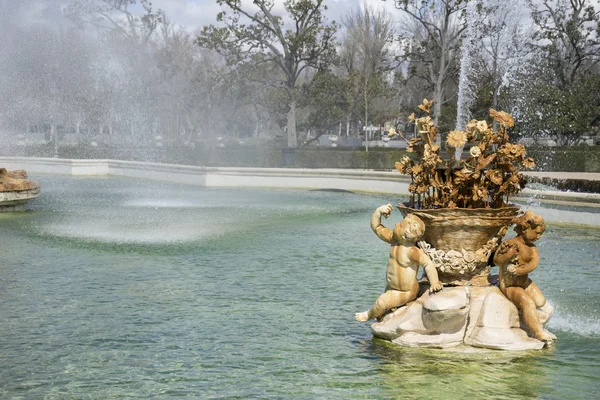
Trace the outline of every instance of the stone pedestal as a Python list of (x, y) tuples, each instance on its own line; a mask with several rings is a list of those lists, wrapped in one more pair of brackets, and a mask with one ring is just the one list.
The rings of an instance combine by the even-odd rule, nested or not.
[(38, 182), (27, 180), (27, 174), (25, 170), (8, 171), (4, 168), (0, 168), (0, 212), (5, 211), (20, 211), (25, 209), (25, 204), (39, 195), (40, 187)]
[[(521, 327), (518, 310), (501, 292), (497, 286), (472, 287), (468, 286), (458, 286), (456, 287), (446, 287), (440, 292), (431, 295), (426, 292), (412, 302), (386, 315), (382, 319), (371, 326), (374, 336), (391, 341), (402, 346), (446, 348), (463, 344), (475, 347), (504, 350), (526, 350), (541, 349), (546, 343), (529, 337), (527, 331)], [(545, 324), (553, 313), (553, 307), (547, 303), (544, 307), (538, 310), (541, 322)]]

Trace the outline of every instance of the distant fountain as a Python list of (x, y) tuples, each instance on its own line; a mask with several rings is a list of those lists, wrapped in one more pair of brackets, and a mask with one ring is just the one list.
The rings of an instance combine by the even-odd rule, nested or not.
[(40, 190), (40, 186), (38, 182), (29, 180), (26, 171), (22, 170), (8, 171), (4, 168), (0, 168), (0, 211), (20, 211), (24, 209), (26, 203), (39, 195)]
[(470, 114), (469, 109), (474, 99), (472, 88), (470, 81), (470, 75), (472, 72), (472, 53), (475, 36), (476, 12), (474, 2), (469, 2), (467, 6), (467, 13), (466, 17), (467, 23), (466, 33), (463, 39), (461, 49), (460, 71), (459, 78), (457, 106), (457, 113), (455, 130), (465, 130), (467, 124), (470, 119)]

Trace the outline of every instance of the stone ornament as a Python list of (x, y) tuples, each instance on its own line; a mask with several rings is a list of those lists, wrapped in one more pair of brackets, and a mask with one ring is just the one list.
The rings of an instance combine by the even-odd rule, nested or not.
[(419, 291), (419, 284), (417, 280), (417, 274), (419, 267), (423, 266), (430, 283), (429, 292), (435, 292), (442, 289), (442, 284), (438, 278), (435, 265), (425, 252), (416, 246), (416, 241), (422, 237), (425, 229), (424, 223), (417, 217), (413, 215), (406, 217), (391, 230), (381, 224), (381, 216), (388, 217), (393, 209), (391, 204), (387, 204), (376, 209), (371, 218), (371, 228), (379, 238), (391, 245), (386, 276), (386, 285), (385, 292), (379, 296), (372, 308), (367, 311), (355, 314), (355, 319), (362, 322), (375, 318), (379, 318), (389, 309), (399, 307), (415, 299)]
[[(533, 243), (543, 232), (543, 220), (530, 211), (515, 219), (517, 237), (498, 244), (507, 231), (506, 226), (477, 251), (438, 250), (423, 240), (418, 240), (418, 248), (413, 241), (393, 241), (394, 233), (404, 232), (407, 226), (418, 217), (410, 213), (391, 231), (381, 224), (381, 215), (387, 216), (391, 210), (388, 204), (378, 208), (372, 216), (371, 226), (378, 236), (392, 244), (388, 266), (388, 283), (386, 291), (369, 311), (356, 314), (356, 319), (360, 321), (377, 318), (371, 327), (374, 336), (403, 346), (444, 348), (462, 345), (474, 347), (501, 350), (538, 350), (557, 337), (542, 328), (555, 311), (527, 275), (540, 263)], [(390, 274), (407, 266), (405, 255), (412, 247), (424, 253), (420, 259), (425, 267), (427, 277), (418, 282), (418, 293), (414, 294), (410, 289), (400, 302), (390, 301)], [(463, 275), (468, 279), (443, 284), (443, 290), (436, 290), (439, 286), (439, 275), (456, 276)], [(495, 251), (494, 261), (500, 266), (500, 277), (497, 282), (489, 274), (489, 260)], [(418, 267), (408, 266), (412, 273), (403, 276), (405, 282), (414, 282)], [(472, 273), (483, 266), (487, 269), (485, 283)], [(412, 237), (422, 237), (426, 234), (420, 226)], [(430, 265), (434, 265), (437, 273), (432, 272)], [(398, 251), (395, 246), (404, 250)]]
[(542, 217), (529, 210), (515, 220), (515, 230), (518, 236), (502, 243), (494, 255), (494, 263), (500, 267), (499, 280), (499, 287), (503, 294), (521, 311), (524, 324), (538, 340), (549, 341), (555, 340), (556, 336), (545, 330), (537, 315), (537, 308), (541, 308), (546, 304), (546, 300), (541, 291), (533, 281), (527, 275), (539, 266), (539, 255), (534, 242), (538, 240), (545, 230), (545, 224)]
[(425, 241), (419, 241), (418, 245), (432, 260), (436, 266), (436, 269), (447, 275), (453, 275), (463, 276), (476, 274), (478, 271), (488, 267), (488, 262), (491, 255), (496, 248), (500, 238), (495, 236), (485, 244), (482, 248), (472, 252), (461, 247), (460, 251), (454, 250), (450, 250), (446, 252), (442, 250), (438, 250)]
[[(358, 321), (379, 318), (371, 327), (374, 335), (405, 346), (446, 347), (462, 344), (493, 349), (516, 350), (538, 349), (556, 338), (542, 327), (554, 311), (536, 285), (527, 276), (539, 265), (539, 256), (533, 243), (544, 231), (543, 219), (529, 212), (524, 214), (509, 201), (527, 184), (522, 170), (536, 166), (522, 144), (510, 142), (509, 130), (514, 126), (514, 118), (505, 112), (489, 109), (492, 122), (472, 119), (463, 130), (454, 130), (445, 135), (445, 154), (442, 148), (439, 128), (429, 115), (432, 102), (425, 99), (419, 107), (418, 115), (412, 114), (408, 119), (415, 124), (416, 136), (408, 139), (397, 129), (390, 133), (404, 138), (407, 142), (407, 153), (395, 166), (400, 173), (411, 177), (409, 202), (397, 206), (405, 218), (392, 231), (380, 224), (381, 215), (389, 216), (391, 205), (380, 206), (372, 216), (371, 227), (379, 237), (392, 245), (388, 266), (386, 291), (369, 311), (355, 314)], [(415, 223), (419, 232), (402, 241), (396, 237), (396, 229), (405, 232)], [(508, 227), (516, 222), (517, 237), (502, 243)], [(492, 261), (501, 268), (497, 284), (490, 274)], [(427, 278), (416, 284), (416, 274), (420, 266), (424, 267)], [(465, 159), (461, 157), (464, 146), (470, 148)]]
[(26, 171), (22, 170), (7, 171), (5, 168), (0, 168), (0, 211), (19, 211), (24, 209), (25, 203), (39, 195), (40, 187), (39, 182), (28, 180)]

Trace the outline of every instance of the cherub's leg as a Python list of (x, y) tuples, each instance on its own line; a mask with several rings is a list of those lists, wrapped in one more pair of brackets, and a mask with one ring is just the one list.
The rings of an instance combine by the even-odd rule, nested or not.
[(529, 286), (525, 289), (526, 293), (530, 296), (535, 303), (536, 307), (542, 307), (546, 304), (546, 300), (544, 296), (538, 286), (533, 282), (531, 282)]
[(401, 306), (414, 299), (417, 295), (412, 291), (387, 290), (386, 292), (379, 296), (374, 305), (370, 310), (356, 314), (355, 317), (357, 321), (363, 322), (371, 319), (378, 318), (384, 314), (386, 310)]
[[(546, 303), (546, 299), (537, 285), (532, 281), (529, 286), (525, 290), (527, 294), (531, 297), (535, 304), (537, 308), (543, 307)], [(552, 333), (545, 330), (545, 334), (549, 336), (551, 340), (556, 340), (556, 335), (552, 334)], [(540, 318), (539, 317), (536, 310), (536, 317)]]
[(544, 331), (543, 327), (538, 318), (536, 305), (534, 301), (522, 287), (506, 287), (506, 297), (513, 302), (520, 311), (521, 309), (524, 324), (528, 327), (536, 338), (543, 341), (549, 341), (555, 338), (548, 332)]

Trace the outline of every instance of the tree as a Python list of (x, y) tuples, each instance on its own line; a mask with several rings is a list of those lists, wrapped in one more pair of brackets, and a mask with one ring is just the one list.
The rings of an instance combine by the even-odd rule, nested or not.
[(600, 91), (598, 69), (600, 58), (600, 12), (588, 0), (543, 0), (539, 2), (529, 2), (532, 12), (533, 20), (537, 29), (533, 36), (537, 52), (536, 62), (523, 81), (522, 87), (516, 92), (514, 97), (518, 107), (516, 122), (519, 130), (528, 136), (543, 135), (553, 138), (558, 144), (569, 145), (577, 143), (581, 136), (592, 132), (594, 125), (598, 123), (600, 100), (597, 95)]
[[(105, 108), (106, 112), (101, 114), (94, 110), (93, 114), (97, 114), (98, 133), (103, 134), (104, 126), (108, 125), (108, 132), (112, 134), (112, 125), (118, 121), (125, 140), (138, 142), (147, 140), (149, 135), (156, 136), (160, 128), (160, 99), (157, 82), (161, 76), (154, 58), (154, 39), (160, 26), (164, 24), (166, 15), (160, 10), (153, 10), (150, 0), (73, 0), (63, 13), (81, 28), (96, 27), (98, 34), (98, 41), (104, 45), (105, 54), (99, 62), (99, 74), (96, 78), (96, 94), (95, 103)], [(135, 8), (136, 4), (142, 7), (139, 14)], [(110, 99), (104, 98), (109, 94)]]
[(301, 74), (309, 67), (319, 68), (329, 64), (335, 55), (334, 36), (337, 28), (334, 22), (325, 26), (325, 18), (322, 13), (326, 8), (322, 0), (286, 0), (284, 4), (290, 23), (286, 26), (283, 17), (273, 14), (274, 0), (254, 0), (252, 6), (243, 5), (240, 0), (218, 0), (218, 5), (225, 6), (230, 10), (220, 12), (217, 17), (218, 21), (224, 23), (224, 27), (209, 26), (203, 28), (196, 40), (197, 45), (216, 50), (226, 57), (231, 65), (247, 62), (254, 63), (274, 63), (283, 74), (284, 78), (280, 85), (286, 91), (288, 108), (287, 119), (287, 147), (297, 147), (296, 118), (296, 85)]
[(447, 81), (456, 74), (457, 65), (456, 60), (460, 46), (462, 34), (466, 27), (464, 17), (466, 1), (462, 0), (395, 0), (396, 7), (401, 10), (408, 19), (404, 25), (405, 29), (401, 36), (404, 46), (403, 59), (424, 68), (423, 73), (413, 68), (412, 73), (419, 73), (419, 77), (426, 81), (433, 95), (433, 117), (437, 126), (441, 115), (441, 105), (446, 101), (444, 91)]
[(344, 19), (344, 24), (346, 31), (344, 39), (343, 64), (347, 68), (350, 86), (356, 88), (351, 93), (351, 105), (356, 105), (359, 92), (362, 98), (362, 106), (363, 126), (369, 125), (370, 120), (372, 103), (370, 99), (385, 88), (385, 74), (393, 68), (392, 64), (393, 58), (389, 48), (394, 34), (393, 23), (385, 10), (376, 10), (371, 7), (364, 5), (362, 9), (357, 9), (349, 13)]
[(164, 21), (164, 14), (161, 10), (153, 11), (152, 4), (149, 0), (138, 0), (144, 12), (141, 16), (134, 14), (129, 7), (136, 4), (136, 0), (75, 0), (66, 8), (65, 13), (68, 17), (81, 26), (85, 24), (89, 24), (94, 26), (103, 30), (109, 30), (115, 33), (132, 44), (139, 44), (146, 46), (159, 25)]
[(600, 113), (600, 75), (588, 75), (578, 77), (566, 91), (557, 86), (537, 79), (534, 84), (526, 85), (523, 89), (526, 94), (525, 101), (519, 105), (520, 109), (516, 121), (516, 127), (521, 135), (530, 137), (543, 136), (551, 138), (559, 145), (570, 145), (577, 144), (583, 135), (591, 134), (594, 125), (598, 125)]
[(0, 5), (0, 33), (5, 38), (0, 45), (0, 68), (3, 72), (0, 78), (0, 103), (5, 97), (0, 114), (1, 128), (28, 135), (32, 130), (44, 134), (44, 138), (54, 144), (54, 153), (57, 154), (59, 138), (72, 128), (77, 117), (87, 110), (87, 105), (93, 80), (91, 71), (94, 59), (93, 45), (87, 36), (80, 34), (63, 19), (60, 10), (56, 5), (31, 2), (22, 6), (30, 12), (34, 9), (42, 11), (54, 23), (46, 23), (42, 20), (34, 24), (27, 21), (20, 20), (17, 6), (13, 9), (6, 3)]
[(532, 40), (531, 19), (522, 13), (524, 3), (520, 0), (507, 1), (501, 0), (490, 0), (479, 5), (477, 18), (474, 22), (477, 28), (477, 32), (472, 39), (479, 45), (473, 47), (473, 65), (476, 84), (474, 88), (477, 92), (477, 101), (474, 108), (474, 115), (478, 118), (486, 118), (489, 114), (489, 109), (510, 108), (510, 103), (505, 95), (505, 102), (500, 105), (500, 97), (502, 89), (508, 90), (511, 85), (521, 85), (517, 80), (518, 76), (525, 77), (531, 72), (527, 70), (534, 62), (533, 58), (535, 54), (531, 48)]
[(532, 18), (539, 29), (533, 38), (539, 40), (539, 45), (555, 74), (560, 88), (566, 90), (577, 77), (591, 70), (600, 60), (600, 9), (596, 10), (591, 1), (587, 0), (544, 0), (539, 4), (530, 0), (529, 3), (532, 10)]
[(344, 80), (327, 70), (321, 70), (316, 72), (314, 78), (302, 86), (302, 90), (300, 91), (299, 104), (308, 110), (308, 114), (304, 122), (304, 128), (308, 131), (313, 131), (317, 133), (304, 143), (306, 145), (314, 141), (331, 129), (338, 125), (345, 115), (345, 108), (346, 102), (344, 86)]

